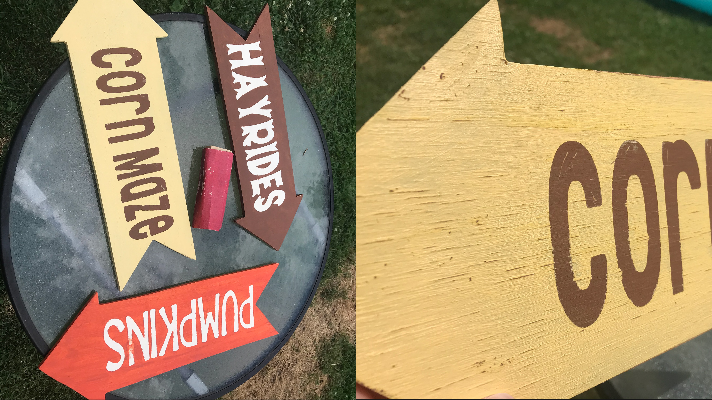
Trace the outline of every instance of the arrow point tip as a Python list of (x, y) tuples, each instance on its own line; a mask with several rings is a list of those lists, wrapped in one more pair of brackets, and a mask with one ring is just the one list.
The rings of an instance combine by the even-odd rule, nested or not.
[[(506, 58), (504, 50), (504, 44), (500, 10), (497, 0), (490, 0), (444, 45), (438, 51), (426, 64), (432, 66), (437, 65), (437, 69), (460, 68), (466, 60), (475, 64), (496, 65), (506, 65)], [(432, 72), (423, 71), (419, 70), (412, 78), (416, 79), (408, 84), (419, 81), (418, 77), (428, 80), (432, 78)], [(467, 46), (467, 50), (463, 50), (463, 43), (471, 44), (478, 43), (478, 46)]]
[(263, 18), (266, 18), (269, 22), (270, 18), (269, 5), (268, 3), (265, 3), (265, 5), (262, 10), (257, 20), (258, 21)]
[(129, 275), (126, 277), (122, 275), (123, 276), (117, 276), (117, 280), (119, 291), (123, 291), (129, 280), (131, 275)]
[(471, 33), (475, 33), (477, 38), (482, 38), (483, 42), (486, 38), (492, 48), (492, 52), (498, 57), (504, 57), (504, 47), (502, 29), (501, 16), (499, 6), (497, 0), (490, 0), (485, 6), (480, 9), (472, 19), (474, 22), (471, 27)]

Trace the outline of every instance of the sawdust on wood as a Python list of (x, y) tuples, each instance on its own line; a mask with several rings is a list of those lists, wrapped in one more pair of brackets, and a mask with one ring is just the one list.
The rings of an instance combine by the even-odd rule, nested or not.
[[(355, 342), (356, 329), (355, 320), (355, 264), (347, 267), (340, 277), (321, 285), (313, 301), (304, 318), (289, 341), (269, 363), (269, 364), (248, 381), (222, 398), (227, 399), (304, 399), (317, 397), (326, 384), (328, 378), (320, 372), (317, 353), (321, 342), (328, 339), (338, 332), (343, 332), (348, 336), (351, 342)], [(347, 295), (329, 302), (319, 294), (326, 289), (325, 285), (337, 285), (336, 289)]]

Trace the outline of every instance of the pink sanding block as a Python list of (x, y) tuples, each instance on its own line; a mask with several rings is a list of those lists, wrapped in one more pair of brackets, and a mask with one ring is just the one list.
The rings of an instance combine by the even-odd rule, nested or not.
[(212, 146), (204, 149), (201, 178), (197, 196), (193, 218), (193, 228), (206, 229), (217, 231), (221, 229), (224, 215), (229, 184), (233, 161), (233, 154), (231, 151)]

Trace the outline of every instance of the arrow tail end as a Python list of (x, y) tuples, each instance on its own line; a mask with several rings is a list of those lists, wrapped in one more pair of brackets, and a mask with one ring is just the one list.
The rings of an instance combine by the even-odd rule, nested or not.
[(171, 243), (171, 241), (165, 240), (156, 240), (157, 242), (182, 255), (193, 260), (197, 260), (196, 259), (195, 247), (192, 239), (192, 233), (190, 236), (190, 242), (185, 238), (181, 241), (184, 243)]

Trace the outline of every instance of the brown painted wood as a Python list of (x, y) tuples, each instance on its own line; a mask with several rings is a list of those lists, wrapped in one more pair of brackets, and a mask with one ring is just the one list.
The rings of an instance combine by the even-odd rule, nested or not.
[[(235, 222), (275, 249), (279, 249), (289, 229), (301, 199), (301, 195), (296, 195), (285, 115), (268, 6), (266, 5), (246, 40), (239, 35), (206, 6), (206, 11), (218, 69), (230, 132), (232, 137), (242, 200), (245, 216)], [(262, 108), (259, 112), (245, 111), (253, 107)]]

